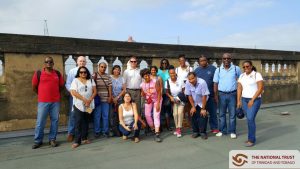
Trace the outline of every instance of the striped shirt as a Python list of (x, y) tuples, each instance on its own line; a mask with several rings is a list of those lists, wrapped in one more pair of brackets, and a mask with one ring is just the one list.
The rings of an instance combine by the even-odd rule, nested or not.
[[(112, 87), (112, 81), (110, 76), (106, 74), (102, 75), (101, 76), (98, 72), (97, 75), (96, 82), (97, 92), (100, 97), (102, 103), (103, 102), (108, 102), (109, 93), (108, 89), (111, 85)], [(95, 74), (92, 76), (95, 77)]]

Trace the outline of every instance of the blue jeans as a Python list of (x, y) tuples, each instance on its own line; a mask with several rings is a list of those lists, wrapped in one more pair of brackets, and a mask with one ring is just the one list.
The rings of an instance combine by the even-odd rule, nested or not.
[[(100, 134), (102, 131), (105, 134), (109, 134), (109, 103), (105, 102), (100, 102), (100, 105), (96, 107), (93, 113), (94, 119), (94, 133), (96, 134)], [(102, 125), (102, 129), (101, 127)]]
[(211, 130), (218, 129), (218, 123), (216, 111), (217, 107), (217, 105), (214, 99), (214, 97), (209, 96), (209, 98), (206, 105), (207, 110), (209, 113), (209, 122), (210, 128)]
[(68, 127), (68, 134), (73, 135), (75, 134), (75, 115), (73, 110), (72, 112), (73, 108), (73, 98), (71, 94), (69, 97), (69, 112)]
[[(122, 125), (119, 125), (119, 129), (121, 133), (125, 136), (126, 136), (130, 135), (131, 131), (128, 131), (125, 129), (124, 128)], [(139, 135), (141, 127), (141, 124), (138, 120), (137, 126), (138, 124), (138, 129), (136, 130), (134, 130), (134, 137), (139, 137)], [(130, 125), (129, 124), (130, 128), (134, 128), (133, 127), (134, 122), (133, 121)]]
[(197, 104), (196, 108), (196, 112), (193, 114), (192, 119), (192, 127), (193, 133), (204, 133), (206, 134), (207, 125), (208, 117), (204, 117), (201, 115), (200, 114), (201, 109)]
[(261, 103), (261, 98), (259, 98), (255, 99), (253, 104), (251, 108), (248, 108), (248, 102), (252, 99), (248, 98), (242, 98), (242, 107), (246, 115), (248, 124), (248, 141), (255, 143), (256, 141), (256, 129), (255, 118), (260, 107)]
[(224, 134), (227, 134), (227, 128), (226, 115), (227, 109), (229, 112), (229, 128), (228, 132), (231, 133), (236, 133), (236, 115), (237, 93), (235, 92), (227, 94), (225, 93), (219, 92), (219, 106), (220, 110), (219, 121), (220, 126), (219, 130)]
[(36, 125), (35, 130), (34, 142), (39, 144), (43, 142), (44, 133), (44, 129), (47, 121), (48, 113), (50, 116), (50, 120), (51, 122), (49, 136), (49, 141), (53, 140), (57, 140), (56, 139), (58, 128), (59, 115), (60, 107), (60, 102), (38, 102), (38, 109)]

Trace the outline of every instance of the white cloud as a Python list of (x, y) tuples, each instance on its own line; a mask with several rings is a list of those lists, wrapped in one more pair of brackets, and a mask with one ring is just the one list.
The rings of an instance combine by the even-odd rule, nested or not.
[(251, 32), (242, 32), (229, 35), (223, 38), (207, 44), (205, 45), (214, 46), (232, 47), (247, 48), (271, 49), (276, 50), (283, 50), (300, 51), (300, 24), (294, 24), (290, 24), (280, 25), (265, 28)]
[(179, 15), (179, 18), (186, 21), (190, 21), (205, 24), (213, 25), (217, 24), (221, 21), (235, 16), (242, 15), (252, 12), (257, 9), (262, 8), (266, 8), (272, 6), (273, 2), (273, 1), (268, 0), (262, 1), (258, 0), (246, 1), (240, 1), (220, 0), (194, 0), (190, 2), (191, 6), (192, 7), (188, 10), (184, 12)]

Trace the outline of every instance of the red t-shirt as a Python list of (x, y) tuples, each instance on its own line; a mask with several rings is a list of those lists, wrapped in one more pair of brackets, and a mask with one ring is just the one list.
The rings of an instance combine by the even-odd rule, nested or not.
[(34, 74), (32, 80), (32, 85), (34, 86), (38, 86), (38, 102), (59, 102), (60, 100), (60, 92), (59, 87), (63, 87), (64, 85), (64, 81), (62, 76), (61, 74), (60, 79), (54, 69), (51, 73), (46, 72), (44, 68), (41, 72), (39, 86), (38, 84), (37, 73), (36, 71)]

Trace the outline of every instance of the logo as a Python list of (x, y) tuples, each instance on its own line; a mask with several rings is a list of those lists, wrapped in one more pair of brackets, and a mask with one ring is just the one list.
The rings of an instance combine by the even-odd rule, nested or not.
[(232, 158), (233, 162), (232, 160), (233, 165), (238, 166), (238, 167), (242, 166), (246, 163), (248, 163), (247, 158), (248, 160), (248, 156), (243, 154), (237, 154), (234, 156), (232, 156)]

